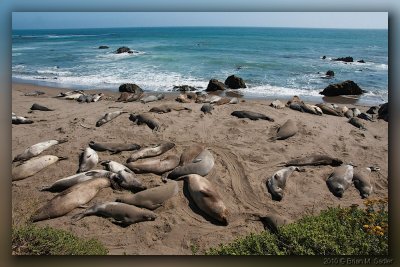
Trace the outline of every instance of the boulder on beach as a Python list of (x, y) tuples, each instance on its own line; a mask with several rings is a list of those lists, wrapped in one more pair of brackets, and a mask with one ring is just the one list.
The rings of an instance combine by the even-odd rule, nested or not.
[(103, 45), (102, 45), (97, 48), (99, 49), (107, 49), (110, 47)]
[(179, 91), (183, 92), (190, 91), (196, 91), (197, 89), (195, 87), (187, 85), (176, 85), (178, 86), (174, 86), (173, 89), (175, 91)]
[(230, 75), (225, 81), (225, 85), (229, 88), (233, 89), (246, 88), (246, 85), (242, 78), (239, 77), (234, 75)]
[(342, 57), (334, 59), (331, 60), (335, 61), (350, 62), (353, 62), (353, 58), (349, 56), (347, 57)]
[(221, 82), (216, 79), (211, 79), (209, 82), (208, 86), (207, 87), (206, 91), (210, 91), (225, 90), (225, 86), (224, 83)]
[(138, 85), (129, 83), (127, 83), (119, 86), (119, 92), (127, 92), (136, 94), (140, 94), (144, 92), (143, 91)]
[(387, 102), (383, 104), (382, 104), (379, 109), (378, 112), (378, 119), (382, 119), (386, 121), (387, 123), (388, 121), (388, 117), (389, 109), (388, 102)]
[(134, 52), (129, 49), (131, 48), (125, 47), (121, 47), (117, 49), (116, 52), (117, 54), (124, 53), (132, 53)]
[(333, 84), (332, 84), (327, 87), (321, 92), (319, 93), (325, 96), (330, 96), (351, 95), (359, 95), (366, 92), (366, 91), (361, 89), (356, 83), (350, 80), (348, 80), (341, 83)]

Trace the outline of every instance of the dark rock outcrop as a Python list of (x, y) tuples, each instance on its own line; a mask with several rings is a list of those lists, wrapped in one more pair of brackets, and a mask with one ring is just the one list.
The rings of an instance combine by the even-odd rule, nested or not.
[(351, 57), (340, 57), (342, 58), (331, 59), (334, 61), (338, 61), (349, 62), (353, 62), (353, 58)]
[(326, 57), (325, 54), (322, 58), (323, 60), (327, 58)]
[(334, 71), (330, 70), (329, 69), (326, 73), (326, 77), (327, 76), (333, 77), (334, 75)]
[(388, 117), (389, 109), (388, 102), (386, 103), (381, 105), (378, 111), (378, 119), (382, 119), (386, 121), (387, 123), (389, 118)]
[(137, 94), (142, 94), (143, 92), (143, 91), (138, 85), (134, 84), (126, 83), (128, 84), (123, 84), (119, 86), (119, 92), (127, 92)]
[(210, 91), (225, 90), (225, 85), (221, 82), (216, 79), (211, 79), (209, 82), (208, 86), (207, 87), (206, 91)]
[(116, 52), (117, 54), (124, 53), (132, 53), (134, 52), (129, 49), (131, 48), (125, 47), (121, 47), (117, 49)]
[(173, 89), (175, 91), (179, 91), (183, 92), (190, 91), (196, 91), (197, 89), (195, 87), (187, 85), (180, 85), (178, 86), (174, 86)]
[(110, 47), (103, 45), (102, 45), (97, 48), (99, 49), (107, 49)]
[(246, 85), (242, 78), (238, 77), (234, 75), (230, 75), (225, 81), (225, 85), (229, 88), (233, 89), (246, 88)]
[(361, 89), (356, 83), (350, 80), (348, 80), (341, 83), (336, 84), (332, 84), (327, 87), (321, 92), (319, 93), (325, 96), (329, 96), (350, 95), (359, 95), (366, 92), (366, 91)]
[(366, 62), (362, 59), (357, 61), (359, 63), (364, 63)]

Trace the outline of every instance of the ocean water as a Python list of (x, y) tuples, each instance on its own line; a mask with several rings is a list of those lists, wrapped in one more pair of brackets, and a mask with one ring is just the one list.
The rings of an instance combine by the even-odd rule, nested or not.
[[(388, 30), (303, 29), (289, 28), (208, 27), (162, 27), (156, 28), (65, 29), (61, 30), (13, 30), (12, 43), (12, 80), (50, 86), (83, 89), (108, 89), (117, 90), (121, 83), (136, 83), (146, 91), (171, 91), (174, 85), (190, 85), (204, 91), (210, 79), (215, 78), (223, 82), (230, 75), (234, 74), (243, 78), (249, 88), (239, 90), (247, 97), (287, 97), (298, 95), (305, 99), (317, 101), (322, 99), (320, 93), (328, 84), (351, 80), (368, 92), (360, 98), (359, 103), (380, 104), (388, 101)], [(355, 61), (363, 59), (366, 63), (349, 63), (337, 62), (329, 59), (351, 55)], [(122, 46), (126, 46), (133, 50), (134, 54), (115, 54), (115, 50)], [(329, 70), (335, 71), (335, 77), (331, 79), (322, 79), (324, 73)], [(101, 45), (108, 45), (109, 49), (97, 49)], [(321, 59), (325, 54), (326, 60)]]

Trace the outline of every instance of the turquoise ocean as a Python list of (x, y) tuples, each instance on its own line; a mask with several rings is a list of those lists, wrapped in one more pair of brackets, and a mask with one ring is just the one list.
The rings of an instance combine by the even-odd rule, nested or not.
[[(249, 88), (240, 89), (246, 97), (288, 98), (296, 94), (307, 100), (320, 101), (322, 96), (318, 93), (330, 84), (348, 80), (352, 80), (369, 92), (360, 97), (359, 104), (380, 104), (388, 101), (388, 30), (314, 29), (282, 28), (220, 27), (160, 27), (154, 28), (65, 29), (49, 30), (12, 30), (12, 82), (23, 82), (47, 86), (78, 89), (106, 89), (117, 90), (121, 83), (135, 83), (147, 91), (171, 91), (173, 86), (186, 84), (205, 90), (210, 79), (214, 78), (223, 82), (228, 76), (234, 74), (243, 78)], [(347, 63), (334, 61), (330, 59), (351, 56), (355, 61), (363, 60), (367, 63)], [(134, 53), (115, 54), (115, 50), (123, 46), (129, 47)], [(331, 69), (336, 73), (333, 79), (324, 79), (322, 74)], [(110, 49), (97, 49), (102, 45), (106, 45)]]

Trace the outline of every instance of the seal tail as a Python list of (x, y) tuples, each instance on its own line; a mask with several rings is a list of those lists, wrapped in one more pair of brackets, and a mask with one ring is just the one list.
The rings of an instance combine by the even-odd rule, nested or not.
[(64, 156), (58, 156), (58, 160), (61, 161), (61, 160), (65, 160), (70, 159), (68, 157)]
[(74, 223), (82, 219), (83, 217), (87, 216), (86, 212), (81, 212), (83, 213), (79, 213), (71, 217), (72, 222)]

